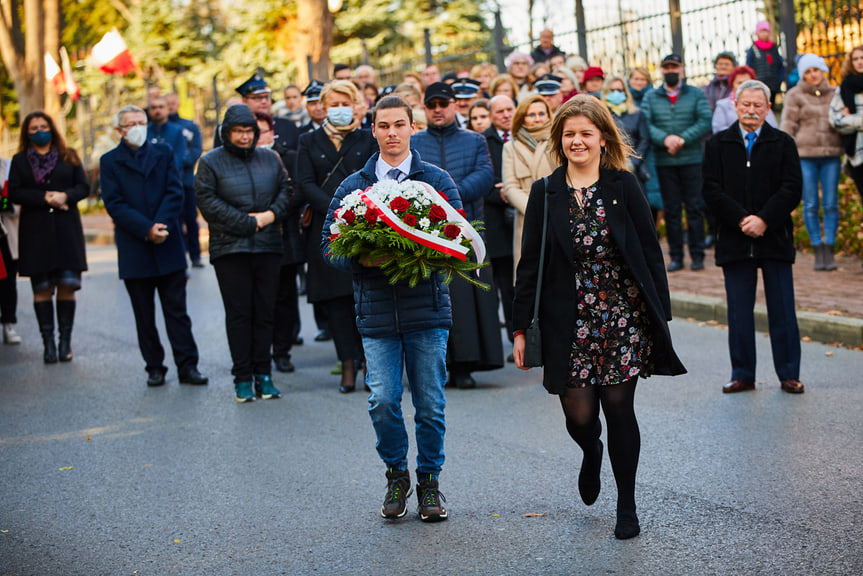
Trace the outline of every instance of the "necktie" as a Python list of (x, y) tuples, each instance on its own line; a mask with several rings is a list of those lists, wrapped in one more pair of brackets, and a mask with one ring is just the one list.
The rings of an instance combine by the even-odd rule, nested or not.
[(510, 139), (510, 135), (509, 131), (504, 131), (502, 137), (503, 142), (505, 143), (509, 141)]
[(397, 182), (400, 182), (402, 174), (403, 174), (401, 170), (397, 168), (393, 168), (386, 173), (388, 178)]
[(750, 156), (752, 147), (757, 136), (755, 132), (751, 132), (746, 134), (746, 138), (747, 142), (746, 146), (747, 158), (751, 157)]

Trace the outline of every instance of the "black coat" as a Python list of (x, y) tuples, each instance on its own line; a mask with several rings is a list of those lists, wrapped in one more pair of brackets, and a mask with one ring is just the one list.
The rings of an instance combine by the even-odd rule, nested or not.
[[(795, 259), (791, 213), (800, 202), (802, 193), (802, 179), (800, 162), (795, 142), (791, 136), (765, 123), (752, 148), (750, 158), (747, 162), (745, 145), (739, 127), (739, 122), (735, 122), (732, 126), (709, 139), (706, 145), (702, 170), (704, 200), (717, 219), (715, 255), (717, 265), (749, 259), (767, 259), (793, 263)], [(739, 224), (742, 218), (754, 213), (766, 222), (767, 230), (761, 238), (751, 238), (740, 231)]]
[[(493, 187), (484, 200), (485, 239), (488, 256), (491, 259), (509, 256), (513, 256), (513, 243), (514, 209), (501, 198), (501, 188)], [(494, 184), (502, 183), (502, 157), (503, 141), (496, 128), (492, 125), (482, 134), (485, 136), (494, 170)]]
[[(25, 152), (13, 156), (8, 181), (8, 194), (11, 201), (21, 205), (19, 236), (19, 272), (22, 277), (48, 273), (53, 270), (69, 270), (78, 272), (87, 270), (85, 244), (81, 220), (76, 203), (88, 196), (89, 188), (82, 165), (71, 165), (58, 159), (56, 166), (44, 184), (37, 184)], [(47, 205), (44, 200), (45, 192), (50, 190), (62, 191), (67, 194), (68, 211), (55, 209)]]
[[(648, 311), (654, 344), (650, 360), (654, 363), (653, 374), (676, 375), (686, 371), (673, 349), (667, 322), (671, 319), (670, 297), (662, 252), (657, 239), (649, 206), (635, 176), (628, 172), (600, 170), (599, 194), (606, 209), (608, 226), (624, 260), (638, 284)], [(562, 394), (568, 379), (570, 348), (575, 325), (576, 291), (573, 270), (573, 246), (569, 218), (569, 200), (565, 179), (566, 165), (555, 170), (548, 178), (548, 231), (538, 325), (541, 329), (544, 367), (543, 383), (549, 393)], [(544, 187), (541, 179), (532, 186), (525, 215), (522, 254), (518, 267), (513, 312), (513, 331), (525, 331), (532, 319), (538, 272), (544, 201)]]
[[(296, 184), (302, 199), (297, 199), (312, 206), (312, 223), (306, 231), (306, 255), (308, 263), (307, 284), (308, 301), (317, 302), (353, 295), (352, 277), (350, 273), (334, 268), (327, 264), (319, 250), (321, 233), (330, 202), (341, 182), (349, 175), (362, 169), (367, 161), (379, 148), (371, 131), (358, 129), (346, 136), (339, 151), (333, 145), (323, 128), (303, 134), (300, 138), (297, 163), (297, 175)], [(338, 162), (340, 156), (345, 158), (329, 178), (330, 173)]]
[[(282, 237), (279, 222), (285, 218), (291, 193), (291, 182), (277, 152), (258, 147), (249, 158), (240, 158), (232, 154), (224, 146), (210, 151), (200, 159), (195, 181), (195, 192), (197, 204), (203, 217), (208, 223), (210, 234), (209, 250), (211, 260), (228, 254), (247, 253), (271, 253), (282, 254)], [(275, 214), (276, 222), (258, 231), (256, 219), (248, 214), (271, 210)]]
[(296, 193), (294, 184), (296, 171), (296, 151), (290, 151), (283, 147), (279, 142), (275, 141), (272, 148), (280, 157), (284, 166), (287, 170), (292, 190), (291, 199), (287, 206), (285, 218), (281, 222), (283, 245), (282, 265), (299, 264), (305, 262), (305, 250), (302, 243), (303, 239), (300, 233), (300, 219), (301, 195)]

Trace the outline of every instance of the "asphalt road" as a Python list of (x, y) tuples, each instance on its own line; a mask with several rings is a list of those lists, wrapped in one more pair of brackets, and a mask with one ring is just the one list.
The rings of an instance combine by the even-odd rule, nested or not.
[(622, 543), (612, 536), (616, 493), (607, 456), (602, 473), (603, 491), (593, 507), (583, 506), (576, 492), (579, 452), (566, 433), (557, 400), (542, 390), (539, 371), (521, 372), (512, 367), (477, 375), (478, 390), (448, 392), (446, 462), (440, 484), (450, 512), (450, 521), (427, 526), (412, 513), (399, 522), (384, 522), (377, 513), (386, 487), (363, 392), (339, 395), (332, 343), (315, 343), (311, 308), (303, 304), (305, 345), (295, 349), (296, 374), (273, 376), (284, 398), (239, 405), (234, 402), (222, 306), (212, 268), (193, 270), (188, 289), (190, 313), (209, 387), (178, 386), (173, 365), (164, 388), (147, 389), (127, 293), (116, 276), (115, 253), (110, 247), (91, 248), (73, 341), (74, 362), (44, 367), (27, 282), (20, 283), (20, 347), (0, 347), (0, 575), (145, 575), (460, 574), (863, 575), (863, 352), (803, 343), (803, 379), (808, 391), (800, 397), (782, 393), (772, 371), (768, 338), (759, 338), (758, 390), (728, 397), (719, 392), (729, 373), (725, 330), (678, 320), (672, 324), (676, 346), (690, 373), (679, 378), (653, 378), (640, 383), (636, 401), (643, 439), (637, 489), (642, 536)]

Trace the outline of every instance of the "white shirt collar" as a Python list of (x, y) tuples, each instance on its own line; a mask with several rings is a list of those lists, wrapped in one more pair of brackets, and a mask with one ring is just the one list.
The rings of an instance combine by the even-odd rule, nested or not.
[[(746, 135), (748, 132), (740, 125), (739, 124), (739, 128), (741, 135), (741, 136), (744, 142), (746, 141)], [(763, 123), (758, 129), (753, 132), (756, 134), (756, 140), (760, 137), (760, 133), (763, 127)]]
[(410, 173), (412, 158), (412, 154), (410, 151), (406, 158), (397, 166), (391, 166), (384, 160), (382, 156), (379, 156), (376, 163), (375, 173), (378, 181), (386, 179), (389, 171), (394, 168), (398, 168), (407, 177)]

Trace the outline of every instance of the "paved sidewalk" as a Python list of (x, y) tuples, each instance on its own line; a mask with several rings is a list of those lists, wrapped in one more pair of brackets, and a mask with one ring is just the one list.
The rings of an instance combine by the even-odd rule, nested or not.
[[(810, 251), (798, 252), (794, 269), (795, 291), (801, 335), (805, 339), (853, 347), (863, 347), (863, 268), (860, 257), (837, 255), (838, 270), (829, 272), (817, 272), (813, 270), (813, 256)], [(722, 271), (714, 264), (713, 253), (710, 249), (707, 254), (706, 269), (697, 273), (687, 269), (669, 275), (674, 317), (725, 324), (726, 320), (725, 297)], [(109, 217), (102, 212), (82, 216), (85, 235), (89, 243), (104, 244), (113, 242), (113, 225)], [(756, 322), (759, 330), (767, 331), (763, 288), (759, 288), (756, 312)], [(200, 217), (202, 250), (208, 246), (208, 231), (206, 223)], [(663, 250), (667, 255), (667, 247), (663, 243)]]

